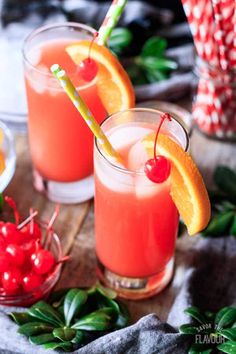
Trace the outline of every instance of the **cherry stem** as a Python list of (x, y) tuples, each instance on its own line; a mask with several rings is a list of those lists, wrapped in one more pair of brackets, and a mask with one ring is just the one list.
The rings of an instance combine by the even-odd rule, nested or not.
[(96, 31), (95, 33), (94, 31), (93, 37), (91, 41), (89, 46), (88, 59), (90, 60), (92, 46), (95, 40), (98, 36), (99, 33)]
[[(34, 229), (34, 221), (33, 217), (30, 221), (30, 233), (32, 236)], [(30, 217), (32, 215), (34, 211), (33, 212), (33, 208), (30, 208), (29, 213), (30, 211)]]
[(63, 263), (71, 259), (71, 256), (65, 256), (58, 261), (55, 263), (58, 264)]
[(162, 113), (160, 116), (160, 121), (159, 125), (157, 129), (154, 145), (154, 158), (156, 162), (157, 158), (156, 149), (157, 147), (157, 142), (160, 130), (163, 123), (165, 119), (169, 119), (167, 120), (171, 121), (171, 117), (169, 113)]
[(30, 222), (31, 222), (31, 221), (38, 213), (38, 211), (33, 211), (35, 212), (31, 213), (31, 215), (27, 218), (20, 224), (17, 226), (17, 229), (20, 230), (26, 225)]
[(10, 207), (11, 208), (13, 209), (15, 221), (16, 225), (18, 225), (20, 220), (20, 215), (17, 208), (16, 204), (14, 200), (8, 196), (6, 196), (5, 195), (4, 200)]
[(55, 208), (55, 211), (54, 211), (52, 216), (48, 223), (47, 227), (47, 231), (51, 230), (53, 225), (56, 220), (57, 216), (58, 217), (60, 209), (60, 205), (58, 203)]
[(60, 210), (60, 206), (61, 205), (57, 204), (54, 211), (52, 216), (48, 223), (46, 230), (46, 233), (44, 243), (44, 247), (48, 249), (49, 249), (51, 245), (52, 233), (52, 227), (56, 220), (59, 214)]

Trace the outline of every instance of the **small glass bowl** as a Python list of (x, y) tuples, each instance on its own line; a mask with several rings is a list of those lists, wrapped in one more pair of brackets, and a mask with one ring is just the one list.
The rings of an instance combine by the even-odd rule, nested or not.
[[(41, 299), (45, 299), (47, 298), (60, 277), (62, 264), (56, 264), (55, 268), (40, 286), (29, 292), (19, 293), (10, 295), (6, 295), (0, 291), (0, 305), (11, 306), (17, 306), (26, 307), (30, 306)], [(57, 234), (53, 232), (51, 235), (51, 244), (49, 248), (55, 258), (56, 262), (62, 258), (62, 252), (61, 243)], [(40, 222), (41, 229), (46, 230), (46, 222)]]
[(0, 148), (3, 152), (5, 157), (5, 167), (4, 171), (0, 175), (0, 193), (2, 193), (10, 182), (13, 176), (15, 171), (16, 161), (16, 156), (14, 144), (14, 139), (12, 134), (5, 124), (0, 121), (0, 130), (2, 130), (4, 135), (3, 139), (3, 143), (1, 147)]

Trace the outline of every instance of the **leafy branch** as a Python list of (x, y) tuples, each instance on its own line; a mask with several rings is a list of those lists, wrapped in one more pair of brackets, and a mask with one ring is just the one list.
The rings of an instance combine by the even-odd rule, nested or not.
[(19, 326), (18, 332), (27, 337), (32, 344), (41, 345), (46, 349), (59, 349), (67, 352), (72, 351), (105, 334), (114, 330), (127, 326), (129, 319), (129, 315), (127, 309), (120, 303), (116, 299), (116, 293), (99, 285), (87, 290), (75, 288), (68, 290), (62, 290), (53, 294), (48, 303), (44, 301), (40, 301), (35, 304), (24, 313), (13, 312), (9, 315)]
[[(122, 59), (122, 61), (133, 83), (133, 84), (137, 85), (156, 82), (167, 79), (169, 75), (172, 70), (176, 70), (178, 66), (176, 62), (165, 57), (165, 53), (167, 46), (167, 42), (165, 39), (155, 36), (148, 39), (144, 44), (139, 55), (128, 59)], [(110, 49), (117, 55), (118, 55), (120, 58), (126, 47), (130, 45), (133, 39), (132, 33), (128, 29), (124, 28), (117, 28), (113, 30), (113, 31), (108, 44)]]
[(216, 353), (236, 353), (236, 307), (224, 307), (216, 313), (208, 311), (204, 312), (196, 307), (190, 307), (183, 311), (193, 319), (193, 323), (180, 326), (179, 332), (187, 335), (192, 338), (192, 344), (189, 350), (188, 354), (195, 354), (199, 353), (203, 354)]
[(215, 171), (213, 177), (215, 183), (217, 188), (208, 192), (210, 197), (212, 208), (212, 217), (210, 222), (207, 228), (202, 232), (202, 236), (208, 236), (213, 237), (231, 235), (236, 237), (236, 174), (233, 170), (226, 166), (218, 166)]

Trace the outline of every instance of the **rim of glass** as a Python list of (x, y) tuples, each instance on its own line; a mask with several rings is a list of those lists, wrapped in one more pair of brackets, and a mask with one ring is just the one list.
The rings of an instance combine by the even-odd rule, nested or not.
[[(50, 30), (61, 28), (73, 28), (82, 30), (86, 32), (92, 36), (96, 31), (96, 30), (89, 26), (84, 24), (73, 22), (60, 22), (60, 23), (44, 25), (34, 30), (25, 38), (23, 43), (22, 50), (23, 59), (29, 66), (33, 70), (41, 75), (48, 77), (53, 78), (53, 75), (40, 70), (34, 65), (31, 62), (28, 58), (26, 52), (26, 45), (35, 37), (39, 34), (46, 32)], [(86, 88), (90, 86), (94, 83), (95, 79), (93, 80), (87, 84), (82, 85), (77, 87), (80, 89), (85, 88)]]
[(15, 172), (16, 160), (16, 154), (14, 141), (14, 137), (10, 129), (1, 121), (0, 122), (0, 129), (2, 129), (4, 136), (4, 140), (6, 140), (7, 148), (7, 152), (5, 158), (6, 165), (4, 170), (0, 176), (0, 183), (1, 189), (0, 187), (0, 192), (3, 192), (10, 182)]
[[(142, 171), (129, 170), (125, 168), (115, 165), (112, 161), (108, 160), (108, 159), (101, 149), (99, 148), (97, 139), (95, 136), (95, 143), (96, 149), (104, 160), (115, 169), (120, 172), (128, 174), (144, 175), (145, 173), (146, 172)], [(145, 108), (139, 107), (141, 108), (132, 108), (120, 111), (110, 115), (106, 118), (104, 119), (100, 125), (102, 127), (105, 122), (114, 117), (118, 115), (132, 111), (135, 112), (144, 112), (142, 111), (149, 112), (155, 114), (161, 114), (166, 112), (160, 110), (149, 108)], [(183, 125), (174, 117), (170, 114), (172, 119), (178, 124), (180, 128), (182, 128), (184, 135), (186, 139), (186, 145), (184, 151), (187, 152), (189, 147), (189, 137), (187, 131)]]

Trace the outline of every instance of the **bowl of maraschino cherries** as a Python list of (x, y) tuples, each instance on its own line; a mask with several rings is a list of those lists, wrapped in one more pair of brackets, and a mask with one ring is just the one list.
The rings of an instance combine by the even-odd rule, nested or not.
[(59, 278), (61, 270), (62, 263), (68, 259), (68, 257), (62, 257), (61, 243), (57, 235), (53, 230), (53, 226), (59, 211), (59, 207), (56, 208), (51, 218), (48, 222), (42, 221), (38, 221), (38, 212), (30, 208), (29, 215), (26, 219), (22, 219), (17, 209), (15, 201), (9, 197), (0, 195), (0, 201), (2, 205), (2, 211), (0, 215), (0, 304), (11, 306), (29, 306), (40, 299), (47, 297)]

